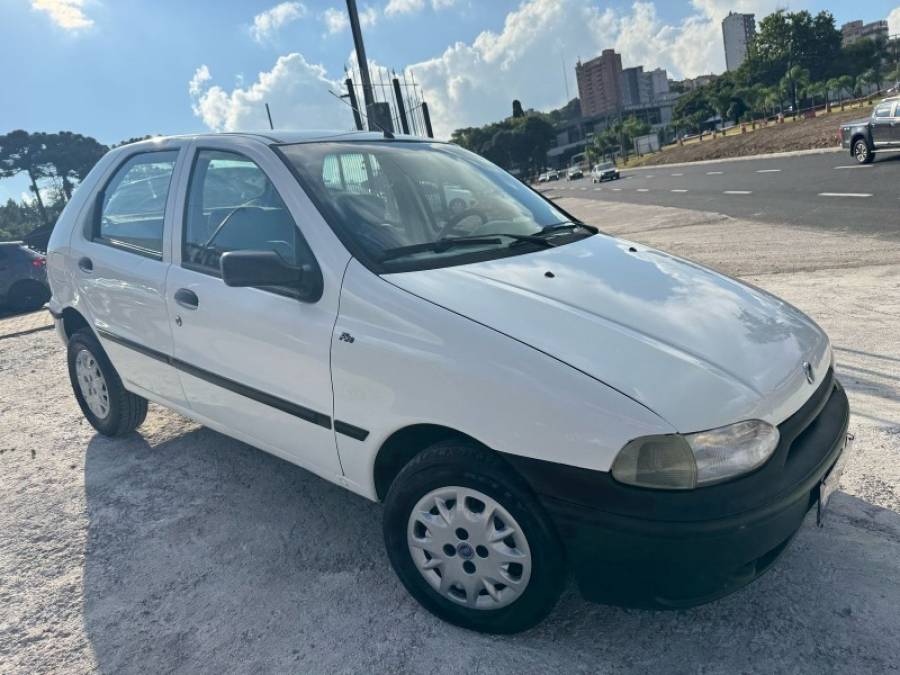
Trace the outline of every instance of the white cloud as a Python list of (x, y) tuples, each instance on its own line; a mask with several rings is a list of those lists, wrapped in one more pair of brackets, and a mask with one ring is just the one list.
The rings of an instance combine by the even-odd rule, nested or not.
[(900, 35), (900, 5), (890, 12), (887, 18), (889, 29), (889, 33), (891, 36)]
[(526, 108), (550, 109), (566, 102), (561, 62), (565, 62), (571, 98), (576, 96), (574, 66), (578, 59), (589, 60), (608, 47), (621, 52), (624, 66), (664, 67), (676, 78), (723, 71), (725, 67), (721, 20), (731, 10), (755, 12), (758, 19), (780, 6), (798, 4), (793, 0), (692, 0), (690, 14), (678, 23), (666, 23), (659, 16), (654, 2), (636, 1), (627, 9), (604, 8), (579, 0), (527, 0), (506, 16), (503, 27), (498, 31), (484, 31), (470, 43), (459, 42), (450, 46), (440, 55), (409, 67), (425, 90), (437, 136), (447, 137), (453, 129), (500, 119), (510, 114), (512, 99), (520, 99)]
[(83, 11), (84, 0), (32, 0), (31, 9), (47, 13), (55, 24), (66, 30), (73, 31), (91, 27), (95, 22), (86, 16)]
[[(408, 66), (425, 92), (436, 134), (445, 139), (455, 128), (483, 124), (509, 116), (513, 99), (520, 99), (525, 107), (545, 110), (562, 105), (567, 100), (560, 64), (564, 60), (571, 98), (577, 95), (573, 68), (577, 59), (588, 60), (610, 46), (622, 54), (624, 66), (664, 67), (672, 77), (678, 78), (725, 70), (721, 21), (730, 9), (756, 13), (758, 19), (780, 6), (798, 5), (804, 0), (692, 0), (690, 14), (676, 24), (664, 21), (656, 11), (658, 3), (640, 0), (621, 10), (577, 0), (525, 0), (508, 15), (499, 31), (484, 30), (471, 43), (457, 42), (429, 60)], [(219, 86), (212, 86), (208, 69), (200, 67), (190, 83), (195, 112), (211, 129), (265, 127), (264, 100), (279, 101), (272, 111), (279, 126), (309, 127), (313, 126), (350, 127), (349, 113), (324, 90), (337, 87), (321, 66), (309, 64), (300, 53), (281, 57), (271, 72), (263, 73), (250, 86), (237, 86), (229, 93)], [(330, 34), (347, 29), (346, 12), (333, 8), (320, 15)], [(303, 110), (308, 103), (308, 114), (281, 114), (279, 110)], [(364, 21), (373, 21), (378, 13), (366, 9)]]
[[(320, 16), (325, 25), (326, 29), (327, 35), (333, 35), (341, 32), (349, 28), (349, 19), (345, 10), (331, 7), (325, 10)], [(370, 27), (376, 24), (378, 19), (378, 11), (373, 7), (365, 7), (359, 13), (359, 20), (362, 28)]]
[[(388, 16), (417, 13), (423, 10), (425, 6), (425, 0), (389, 0), (384, 12)], [(431, 7), (435, 10), (442, 10), (453, 6), (457, 4), (457, 0), (430, 0)]]
[(236, 131), (268, 128), (264, 103), (269, 103), (276, 127), (284, 129), (352, 128), (352, 114), (347, 106), (334, 98), (328, 90), (338, 91), (341, 83), (329, 79), (322, 65), (308, 63), (300, 53), (292, 53), (278, 58), (272, 70), (259, 73), (255, 81), (245, 87), (238, 86), (229, 91), (218, 85), (213, 85), (211, 73), (204, 64), (198, 68), (189, 84), (194, 113), (208, 128), (219, 131)]
[(256, 42), (261, 43), (271, 40), (280, 28), (287, 24), (305, 16), (308, 9), (300, 2), (283, 2), (255, 16), (253, 24), (250, 28), (250, 34)]
[(414, 13), (420, 11), (424, 8), (424, 0), (390, 0), (384, 10), (386, 15), (391, 16), (399, 14), (405, 14)]

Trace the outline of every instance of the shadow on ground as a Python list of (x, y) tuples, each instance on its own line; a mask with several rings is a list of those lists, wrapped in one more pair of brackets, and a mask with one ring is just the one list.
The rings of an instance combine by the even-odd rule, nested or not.
[(84, 577), (84, 621), (97, 664), (103, 672), (223, 671), (309, 672), (879, 672), (900, 662), (900, 515), (843, 494), (834, 497), (832, 519), (821, 531), (808, 522), (771, 572), (746, 589), (713, 604), (685, 611), (657, 612), (618, 609), (585, 603), (570, 588), (551, 617), (538, 628), (514, 637), (481, 636), (442, 623), (418, 607), (394, 577), (382, 548), (379, 507), (278, 459), (206, 429), (197, 429), (151, 447), (139, 434), (115, 440), (94, 436), (87, 449), (85, 476), (89, 524)]

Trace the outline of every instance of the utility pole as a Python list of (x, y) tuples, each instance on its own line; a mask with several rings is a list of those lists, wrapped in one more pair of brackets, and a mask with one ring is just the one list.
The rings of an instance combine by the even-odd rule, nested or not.
[(374, 99), (367, 58), (363, 41), (357, 9), (356, 0), (346, 0), (353, 39), (361, 77), (364, 102), (366, 109), (367, 121), (370, 114), (370, 110), (374, 103)]

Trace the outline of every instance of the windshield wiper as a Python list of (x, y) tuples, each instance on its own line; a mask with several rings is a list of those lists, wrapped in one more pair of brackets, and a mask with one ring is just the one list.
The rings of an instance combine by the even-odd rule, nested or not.
[(543, 236), (564, 230), (572, 230), (580, 228), (585, 229), (594, 234), (598, 233), (599, 229), (593, 226), (578, 222), (565, 221), (558, 223), (549, 225), (542, 228), (535, 236)]
[(513, 243), (524, 242), (533, 243), (545, 247), (553, 247), (552, 243), (537, 235), (523, 235), (507, 233), (492, 233), (488, 235), (474, 235), (444, 238), (429, 242), (387, 249), (382, 254), (379, 261), (383, 262), (421, 252), (434, 252), (441, 253), (453, 247), (466, 246), (497, 245), (502, 243), (500, 237), (513, 238)]

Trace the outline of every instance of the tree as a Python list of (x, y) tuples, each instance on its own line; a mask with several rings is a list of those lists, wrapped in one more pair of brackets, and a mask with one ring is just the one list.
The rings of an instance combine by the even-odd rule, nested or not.
[[(841, 64), (841, 35), (835, 24), (834, 17), (826, 10), (813, 17), (807, 10), (793, 13), (780, 10), (767, 16), (760, 22), (759, 31), (748, 52), (748, 57), (739, 71), (739, 77), (746, 82), (760, 82), (767, 85), (773, 85), (784, 79), (795, 66), (808, 72), (811, 80), (816, 81), (825, 79), (834, 73), (834, 69)], [(797, 107), (796, 88), (790, 78), (792, 104)]]
[(47, 134), (42, 133), (30, 134), (23, 130), (16, 130), (0, 137), (0, 178), (12, 177), (22, 172), (26, 173), (31, 184), (30, 188), (34, 196), (44, 225), (50, 225), (49, 217), (40, 190), (38, 181), (53, 174), (52, 169), (47, 162), (45, 156)]
[(43, 155), (44, 159), (52, 168), (54, 175), (61, 180), (61, 186), (67, 202), (71, 197), (73, 186), (73, 181), (81, 182), (100, 158), (108, 151), (107, 147), (101, 144), (93, 138), (65, 131), (54, 134), (47, 134), (45, 138), (45, 149)]

